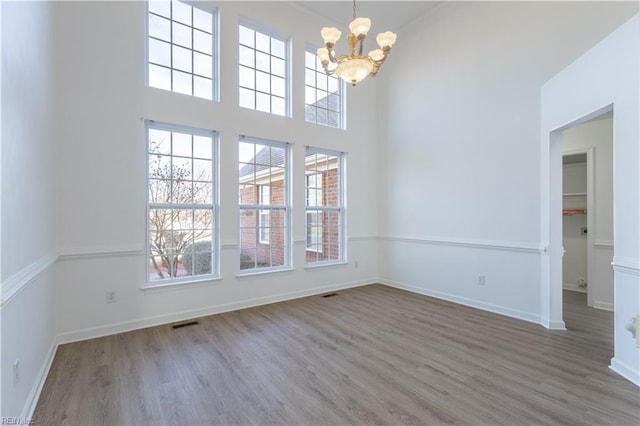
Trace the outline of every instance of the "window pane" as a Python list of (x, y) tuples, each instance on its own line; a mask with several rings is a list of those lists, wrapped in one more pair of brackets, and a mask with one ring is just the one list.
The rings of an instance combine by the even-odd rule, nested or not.
[(256, 110), (265, 112), (269, 112), (271, 111), (270, 102), (270, 95), (258, 92), (257, 94), (256, 92)]
[(156, 0), (150, 0), (148, 3), (149, 12), (160, 15), (170, 18), (171, 8), (170, 1)]
[(257, 69), (262, 71), (269, 72), (270, 70), (270, 59), (269, 55), (260, 52), (256, 52), (256, 67)]
[(255, 71), (251, 68), (240, 66), (239, 73), (239, 82), (240, 86), (251, 89), (255, 89)]
[[(187, 4), (175, 1), (161, 3), (149, 2), (147, 47), (149, 64), (148, 73), (149, 86), (212, 100), (213, 96), (214, 79), (213, 54), (213, 35), (209, 32), (213, 30), (213, 14), (199, 10), (195, 10)], [(195, 24), (199, 29), (192, 28), (192, 13), (195, 17)], [(162, 65), (165, 70), (151, 65)], [(200, 76), (194, 79), (192, 73), (196, 73)], [(194, 49), (198, 51), (194, 57)]]
[(253, 68), (255, 66), (254, 55), (254, 50), (244, 46), (240, 46), (239, 49), (239, 61), (240, 65), (245, 65), (245, 66)]
[(187, 48), (192, 48), (192, 41), (191, 28), (176, 22), (173, 22), (172, 27), (172, 34), (173, 38), (172, 42)]
[(272, 97), (272, 113), (278, 115), (282, 116), (286, 116), (286, 102), (284, 98)]
[(288, 239), (287, 217), (288, 213), (285, 207), (277, 207), (287, 205), (286, 171), (288, 166), (286, 161), (287, 149), (279, 144), (260, 141), (252, 141), (247, 138), (239, 143), (239, 194), (240, 204), (245, 206), (255, 205), (251, 208), (241, 207), (240, 214), (241, 252), (240, 269), (266, 268), (286, 265), (288, 261), (288, 248), (285, 243)]
[(256, 90), (267, 93), (271, 92), (270, 91), (270, 81), (269, 74), (261, 72), (256, 72)]
[(197, 8), (193, 8), (193, 25), (194, 27), (206, 32), (211, 33), (213, 32), (212, 23), (212, 15)]
[(149, 39), (149, 61), (153, 63), (169, 67), (171, 66), (171, 45), (168, 43), (153, 39)]
[(191, 73), (192, 69), (192, 51), (178, 46), (173, 45), (173, 68), (186, 72)]
[(192, 16), (191, 7), (183, 3), (174, 0), (172, 3), (172, 17), (174, 20), (190, 26), (192, 24), (191, 17)]
[(246, 108), (255, 109), (255, 92), (252, 90), (241, 88), (240, 89), (239, 96), (240, 106)]
[(342, 115), (342, 82), (335, 77), (327, 75), (318, 61), (316, 55), (311, 52), (306, 52), (305, 57), (305, 102), (308, 106), (305, 111), (305, 121), (337, 128), (342, 128), (343, 124)]
[[(213, 235), (214, 223), (214, 164), (211, 160), (193, 159), (192, 141), (195, 136), (188, 130), (166, 130), (171, 125), (162, 125), (161, 129), (151, 122), (148, 128), (148, 234), (147, 238), (148, 282), (183, 279), (191, 275), (201, 275), (215, 273), (217, 269), (215, 264)], [(200, 151), (213, 152), (214, 137), (196, 136)], [(208, 149), (201, 145), (209, 144)], [(194, 177), (201, 181), (194, 182)], [(195, 260), (196, 253), (200, 260)]]
[(149, 85), (152, 87), (158, 88), (166, 90), (171, 90), (171, 73), (170, 69), (165, 68), (151, 64), (149, 64)]
[(271, 41), (271, 54), (280, 58), (285, 58), (286, 53), (285, 46), (285, 42), (272, 38)]
[(194, 73), (204, 77), (211, 78), (212, 76), (212, 60), (211, 56), (206, 55), (194, 52), (193, 56), (194, 62)]
[(197, 30), (194, 30), (193, 35), (193, 39), (194, 49), (206, 54), (212, 55), (213, 37), (209, 34), (207, 34)]
[(192, 78), (191, 74), (186, 73), (178, 71), (173, 71), (172, 76), (173, 74), (173, 91), (179, 93), (190, 95), (192, 95)]
[(203, 78), (198, 76), (194, 76), (194, 96), (206, 99), (211, 100), (213, 95), (212, 92), (213, 88), (212, 87), (212, 80), (207, 78)]
[(171, 24), (170, 20), (149, 13), (149, 26), (148, 28), (149, 36), (167, 41), (171, 41)]
[(212, 159), (211, 142), (211, 138), (199, 136), (193, 136), (193, 143), (194, 157), (206, 159)]
[(239, 26), (239, 43), (248, 47), (252, 48), (255, 46), (254, 43), (254, 36), (255, 32), (252, 30), (248, 28), (243, 26)]
[(270, 52), (270, 38), (268, 35), (260, 33), (261, 32), (256, 32), (256, 43), (255, 48), (260, 51), (268, 53)]
[[(288, 114), (287, 101), (287, 65), (284, 59), (285, 42), (275, 39), (270, 36), (243, 26), (239, 26), (240, 43), (239, 48), (239, 77), (240, 93), (239, 100), (240, 106), (274, 114), (284, 116)], [(278, 56), (272, 56), (271, 51), (272, 47)], [(253, 90), (253, 94), (248, 93)]]

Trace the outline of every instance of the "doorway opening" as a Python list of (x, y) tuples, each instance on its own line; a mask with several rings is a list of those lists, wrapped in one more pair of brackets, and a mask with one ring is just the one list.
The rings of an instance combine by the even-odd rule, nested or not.
[(613, 269), (611, 265), (614, 247), (613, 238), (613, 111), (609, 110), (589, 119), (564, 128), (561, 133), (562, 147), (562, 218), (561, 227), (563, 252), (561, 281), (563, 301), (562, 306), (562, 317), (567, 328), (587, 333), (601, 343), (605, 363), (613, 354)]

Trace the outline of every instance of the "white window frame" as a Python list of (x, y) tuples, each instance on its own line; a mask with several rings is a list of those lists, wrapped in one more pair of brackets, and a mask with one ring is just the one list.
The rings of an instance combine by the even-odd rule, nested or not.
[[(290, 50), (290, 39), (264, 26), (249, 19), (240, 17), (238, 25), (238, 42), (237, 46), (238, 50), (238, 105), (242, 108), (284, 117), (291, 117), (291, 84), (290, 59), (291, 55)], [(253, 46), (243, 44), (240, 39), (240, 27), (244, 27), (269, 38), (270, 49), (268, 53), (257, 48), (255, 44), (257, 36), (254, 36)], [(256, 61), (257, 53), (269, 54), (270, 64), (272, 57), (284, 60), (284, 75), (272, 74), (271, 69), (271, 63), (269, 72), (259, 69)], [(257, 78), (259, 72), (268, 74), (270, 82), (269, 91), (257, 90), (258, 83)], [(241, 47), (252, 50), (253, 54), (254, 62), (253, 66), (241, 63), (242, 59), (240, 52)], [(284, 78), (284, 96), (274, 94), (271, 83), (274, 78)], [(271, 47), (271, 39), (274, 39), (284, 44), (284, 57), (280, 57), (272, 54)], [(253, 71), (253, 85), (241, 86), (242, 80), (240, 75), (244, 68)], [(258, 94), (269, 95), (269, 112), (258, 108)], [(273, 112), (273, 97), (284, 99), (284, 114), (280, 114)], [(242, 105), (242, 97), (241, 92), (244, 90), (253, 92), (253, 107)]]
[[(219, 177), (218, 173), (219, 165), (218, 159), (219, 155), (218, 150), (219, 144), (217, 131), (159, 122), (151, 120), (145, 120), (145, 148), (147, 164), (145, 169), (146, 191), (145, 244), (145, 284), (144, 288), (150, 288), (186, 284), (193, 282), (207, 281), (220, 278), (219, 269), (220, 241), (219, 236)], [(196, 203), (192, 204), (176, 203), (154, 203), (150, 201), (149, 188), (150, 179), (149, 161), (151, 154), (149, 150), (150, 128), (163, 131), (183, 133), (211, 138), (212, 142), (211, 153), (211, 184), (212, 188), (211, 203)], [(150, 243), (150, 211), (155, 208), (172, 208), (202, 210), (211, 210), (212, 214), (211, 233), (212, 237), (211, 248), (211, 273), (184, 277), (167, 278), (154, 280), (150, 280), (149, 264), (151, 252)], [(192, 159), (199, 159), (192, 154)], [(170, 157), (174, 157), (172, 149)]]
[[(146, 2), (145, 27), (145, 47), (146, 51), (145, 60), (145, 83), (149, 87), (170, 91), (170, 92), (217, 102), (219, 90), (219, 72), (218, 49), (219, 24), (218, 19), (219, 15), (217, 7), (209, 10), (197, 6), (197, 3), (174, 0), (160, 1), (156, 0), (157, 3), (168, 3), (171, 10), (171, 18), (151, 11), (149, 3), (155, 1), (149, 0)], [(169, 43), (171, 52), (170, 57), (171, 66), (151, 61), (149, 44), (152, 39), (161, 42)], [(168, 40), (150, 35), (149, 21), (153, 15), (170, 21), (171, 28)], [(151, 65), (169, 70), (170, 76), (169, 88), (152, 85), (150, 74)], [(174, 67), (174, 47), (186, 49), (191, 52), (191, 72)], [(194, 55), (197, 54), (211, 56), (211, 78), (196, 73)], [(191, 47), (174, 42), (173, 23), (187, 27), (191, 30)], [(174, 83), (174, 72), (180, 72), (191, 76), (191, 94), (175, 90)], [(174, 1), (191, 8), (191, 24), (189, 25), (174, 19), (173, 13)], [(212, 37), (211, 54), (195, 48), (194, 44), (195, 40), (194, 35), (196, 30)], [(211, 15), (211, 33), (200, 28), (194, 27), (194, 13), (195, 9)], [(206, 97), (195, 94), (195, 78), (211, 79), (211, 94)]]
[[(344, 175), (345, 165), (345, 156), (344, 152), (335, 151), (307, 146), (305, 154), (305, 229), (309, 230), (309, 214), (314, 213), (337, 212), (339, 217), (338, 220), (338, 255), (336, 259), (311, 261), (306, 262), (307, 265), (315, 266), (319, 265), (343, 263), (346, 261), (346, 232), (345, 181)], [(309, 173), (307, 159), (309, 156), (315, 154), (336, 157), (338, 173), (338, 206), (326, 206), (324, 202), (319, 206), (315, 206), (309, 205), (309, 199), (308, 195), (309, 187), (309, 175), (324, 173), (324, 170), (317, 168)], [(316, 249), (309, 247), (308, 232), (307, 230), (305, 245), (307, 251), (320, 254), (323, 253), (322, 244)], [(324, 193), (326, 185), (323, 184), (322, 192)], [(331, 244), (330, 240), (327, 244)]]
[[(268, 272), (274, 272), (291, 269), (291, 234), (290, 178), (291, 162), (290, 164), (291, 153), (291, 144), (287, 143), (260, 138), (241, 135), (238, 142), (242, 142), (263, 145), (284, 149), (283, 199), (283, 204), (272, 204), (272, 191), (270, 188), (270, 197), (269, 204), (261, 204), (259, 189), (256, 195), (257, 200), (256, 204), (247, 204), (239, 203), (239, 239), (240, 255), (242, 248), (242, 216), (244, 211), (255, 211), (258, 215), (256, 222), (257, 226), (256, 233), (256, 248), (260, 241), (260, 213), (264, 211), (268, 213), (270, 218), (273, 211), (280, 211), (284, 212), (283, 237), (283, 265), (269, 266), (257, 266), (257, 258), (255, 268), (240, 269), (238, 275), (247, 275), (258, 274)], [(268, 185), (272, 185), (271, 177), (270, 175)], [(240, 176), (238, 176), (237, 184), (240, 184)], [(254, 173), (254, 185), (256, 181), (255, 172)], [(271, 238), (271, 229), (268, 236)], [(271, 240), (268, 244), (272, 246)]]
[[(270, 228), (266, 225), (270, 223), (270, 210), (260, 210), (258, 218), (259, 234), (258, 242), (261, 244), (270, 244)], [(261, 185), (258, 187), (259, 195), (258, 193), (259, 204), (264, 204), (270, 203), (271, 198), (270, 195), (270, 185)], [(265, 203), (265, 198), (268, 201)]]
[[(316, 54), (316, 48), (311, 45), (307, 45), (305, 52), (305, 87), (305, 121), (310, 123), (341, 130), (346, 130), (346, 83), (336, 75), (326, 76), (329, 79), (333, 79), (338, 85), (337, 94), (338, 98), (339, 111), (335, 111), (328, 107), (321, 107), (316, 105), (317, 101), (312, 104), (307, 103), (307, 91), (313, 90), (317, 93), (323, 89), (318, 87), (317, 78), (318, 74), (323, 75), (327, 75), (319, 59)], [(337, 112), (339, 117), (337, 126), (331, 126), (328, 122), (328, 116), (329, 112)], [(318, 122), (317, 118), (318, 110), (324, 110), (327, 115), (327, 123)], [(307, 119), (308, 108), (313, 108), (315, 120)], [(314, 59), (313, 67), (310, 67), (307, 60), (311, 55)], [(313, 86), (310, 82), (309, 73), (313, 72)], [(327, 96), (332, 92), (328, 92), (327, 86)]]

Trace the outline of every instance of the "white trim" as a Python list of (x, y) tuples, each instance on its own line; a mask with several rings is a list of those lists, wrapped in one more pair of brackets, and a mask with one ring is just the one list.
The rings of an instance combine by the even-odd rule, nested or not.
[(375, 241), (380, 239), (380, 237), (376, 236), (366, 235), (363, 235), (359, 236), (352, 236), (347, 238), (348, 242), (368, 241)]
[(56, 262), (58, 256), (54, 254), (49, 254), (33, 262), (14, 274), (14, 275), (3, 281), (0, 285), (0, 307), (4, 306), (9, 303), (12, 299), (30, 284), (37, 277)]
[(380, 279), (380, 283), (392, 287), (440, 299), (494, 313), (542, 325), (540, 316), (536, 314), (513, 309), (503, 306), (483, 302), (438, 291), (428, 289), (404, 283), (386, 279)]
[(605, 240), (595, 240), (593, 244), (595, 247), (600, 248), (608, 248), (613, 249), (614, 247), (614, 243), (613, 241)]
[(614, 272), (624, 273), (633, 275), (640, 276), (640, 262), (635, 259), (622, 257), (618, 257), (614, 256), (612, 263), (613, 268)]
[(626, 379), (630, 381), (636, 385), (640, 387), (640, 371), (636, 369), (636, 371), (624, 363), (620, 361), (614, 357), (611, 361), (609, 368)]
[(505, 241), (475, 240), (450, 238), (430, 237), (402, 236), (397, 237), (393, 236), (382, 236), (378, 239), (385, 241), (399, 242), (432, 245), (439, 245), (471, 248), (510, 251), (538, 254), (542, 254), (546, 253), (545, 248), (535, 244), (521, 243)]
[(276, 295), (244, 300), (242, 301), (219, 304), (197, 309), (177, 312), (116, 323), (104, 326), (92, 327), (64, 333), (58, 335), (58, 344), (63, 344), (116, 334), (129, 331), (207, 316), (232, 311), (305, 297), (343, 289), (358, 287), (378, 283), (374, 278), (320, 287), (307, 290), (288, 292)]
[(599, 302), (595, 302), (593, 306), (593, 308), (603, 310), (614, 312), (614, 305), (613, 303)]
[(223, 250), (233, 249), (237, 249), (238, 247), (238, 246), (237, 242), (230, 241), (226, 241), (221, 243), (220, 248)]
[(77, 248), (64, 248), (58, 250), (58, 261), (72, 261), (89, 259), (93, 258), (118, 257), (139, 256), (144, 255), (144, 248), (130, 246), (132, 247), (99, 247)]
[(563, 290), (566, 290), (575, 292), (584, 293), (586, 294), (587, 292), (586, 288), (579, 287), (577, 284), (571, 283), (563, 283)]
[(31, 390), (27, 398), (21, 414), (21, 418), (32, 418), (42, 390), (48, 375), (58, 347), (58, 341), (57, 337), (54, 337), (47, 353), (35, 380)]
[(306, 270), (316, 270), (334, 267), (339, 267), (337, 266), (343, 267), (347, 266), (351, 263), (347, 261), (321, 261), (319, 262), (307, 263), (304, 268)]

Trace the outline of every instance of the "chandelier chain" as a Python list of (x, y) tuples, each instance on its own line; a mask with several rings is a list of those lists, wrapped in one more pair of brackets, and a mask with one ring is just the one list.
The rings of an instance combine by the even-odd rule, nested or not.
[(356, 0), (353, 0), (353, 18), (355, 21), (356, 17)]

